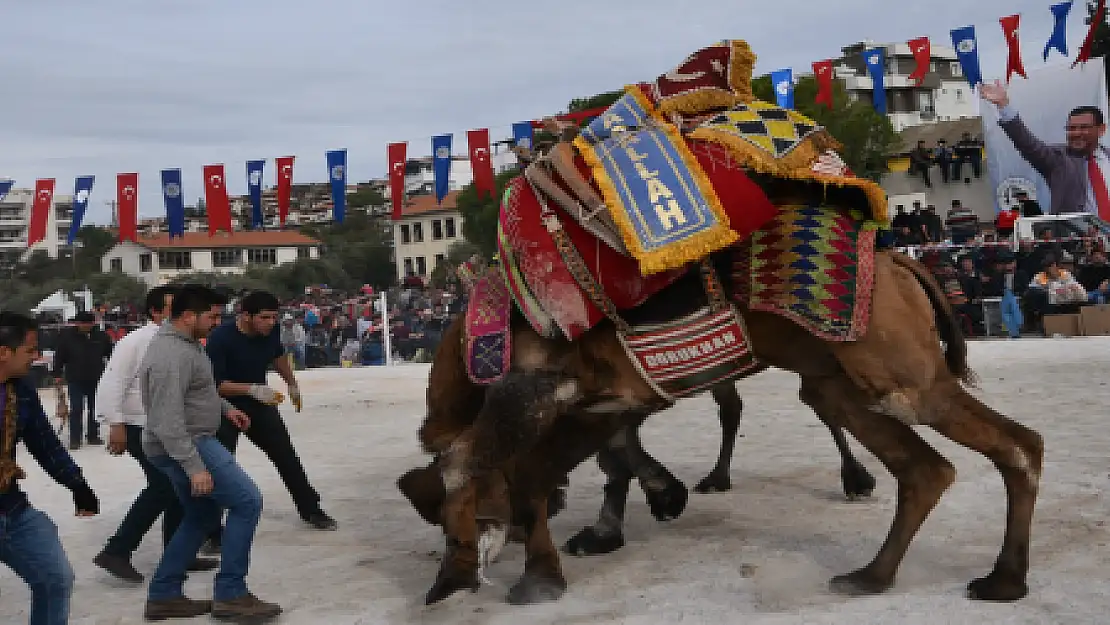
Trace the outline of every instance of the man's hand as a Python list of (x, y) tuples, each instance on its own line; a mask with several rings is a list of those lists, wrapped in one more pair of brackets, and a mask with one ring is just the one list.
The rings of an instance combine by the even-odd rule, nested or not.
[(214, 483), (211, 474), (207, 471), (203, 471), (191, 476), (191, 488), (192, 496), (196, 497), (205, 496), (211, 493), (214, 487)]
[(110, 425), (107, 449), (110, 454), (117, 456), (121, 455), (126, 451), (127, 441), (126, 425), (122, 423), (114, 423)]
[(72, 490), (77, 517), (88, 517), (95, 516), (99, 511), (99, 502), (97, 497), (88, 484), (83, 482)]
[(254, 384), (250, 386), (249, 393), (250, 396), (261, 403), (268, 405), (279, 405), (284, 399), (283, 395), (266, 385), (262, 384)]
[(241, 431), (245, 431), (249, 428), (250, 422), (249, 416), (242, 411), (237, 409), (231, 409), (226, 413), (226, 418)]
[(980, 86), (981, 97), (991, 103), (1000, 108), (1008, 106), (1009, 102), (1008, 94), (1005, 88), (1000, 81), (995, 80), (993, 84), (983, 83)]
[(300, 390), (298, 385), (294, 384), (288, 385), (287, 389), (289, 394), (290, 400), (294, 407), (296, 412), (301, 412), (303, 406), (303, 402)]

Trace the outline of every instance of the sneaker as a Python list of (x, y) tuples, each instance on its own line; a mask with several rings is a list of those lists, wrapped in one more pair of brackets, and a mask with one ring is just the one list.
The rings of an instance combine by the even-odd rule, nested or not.
[(220, 620), (234, 620), (248, 618), (257, 623), (256, 619), (263, 619), (275, 617), (281, 614), (282, 610), (279, 605), (262, 601), (249, 592), (246, 594), (233, 600), (215, 601), (212, 606), (212, 618)]
[(331, 517), (321, 510), (317, 511), (302, 517), (304, 521), (316, 529), (333, 531), (337, 529), (337, 522)]
[(130, 558), (102, 551), (93, 559), (93, 563), (117, 578), (129, 582), (140, 583), (144, 581), (144, 576), (135, 569), (131, 563)]
[(213, 570), (219, 567), (220, 563), (220, 559), (213, 558), (197, 557), (188, 565), (187, 570), (190, 571), (206, 571)]
[(192, 600), (183, 596), (169, 599), (154, 600), (148, 599), (145, 604), (144, 615), (145, 621), (159, 621), (176, 618), (190, 618), (206, 614), (213, 611), (213, 602), (208, 600)]
[(217, 556), (221, 554), (222, 550), (222, 546), (220, 541), (210, 538), (203, 543), (201, 548), (200, 553), (204, 555)]

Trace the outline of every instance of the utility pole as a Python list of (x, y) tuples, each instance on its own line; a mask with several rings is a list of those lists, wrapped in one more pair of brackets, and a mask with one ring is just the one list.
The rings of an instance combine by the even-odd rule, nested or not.
[(104, 202), (111, 207), (111, 224), (113, 228), (118, 229), (119, 225), (118, 218), (118, 203), (114, 200), (111, 200)]

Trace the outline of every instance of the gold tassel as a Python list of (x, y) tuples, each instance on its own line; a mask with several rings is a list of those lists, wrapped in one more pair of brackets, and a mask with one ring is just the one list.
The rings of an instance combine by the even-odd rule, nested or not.
[(747, 42), (743, 40), (731, 40), (731, 60), (729, 72), (729, 83), (739, 102), (750, 102), (755, 100), (751, 83), (752, 75), (757, 58)]

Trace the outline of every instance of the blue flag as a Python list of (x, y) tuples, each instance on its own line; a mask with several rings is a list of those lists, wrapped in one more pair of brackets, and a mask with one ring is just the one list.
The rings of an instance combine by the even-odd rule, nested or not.
[(978, 54), (975, 30), (973, 25), (951, 30), (951, 36), (964, 75), (972, 87), (977, 86), (982, 80)]
[(331, 184), (331, 195), (333, 203), (333, 215), (336, 223), (342, 224), (345, 220), (346, 198), (346, 182), (347, 178), (346, 167), (346, 149), (330, 150), (326, 153), (329, 176)]
[(885, 115), (887, 111), (885, 88), (885, 57), (883, 48), (866, 49), (863, 54), (865, 63), (873, 82), (873, 107), (879, 113)]
[(83, 217), (87, 209), (89, 198), (94, 182), (94, 175), (76, 177), (75, 183), (72, 219), (70, 229), (67, 238), (66, 244), (72, 246), (80, 229)]
[(518, 122), (512, 124), (512, 132), (514, 145), (531, 150), (533, 138), (533, 127), (530, 121)]
[(1073, 1), (1069, 1), (1050, 6), (1050, 9), (1055, 19), (1053, 31), (1044, 48), (1043, 56), (1043, 60), (1047, 61), (1050, 49), (1055, 49), (1061, 53), (1064, 57), (1068, 56), (1066, 37), (1067, 18)]
[(10, 180), (0, 180), (0, 200), (1, 202), (4, 198), (10, 191), (14, 184), (14, 181), (9, 179)]
[(442, 203), (449, 190), (449, 180), (451, 164), (451, 150), (452, 134), (447, 134), (432, 137), (433, 168), (435, 193), (438, 203)]
[(789, 67), (772, 72), (770, 76), (771, 82), (776, 94), (776, 101), (779, 107), (787, 109), (794, 109), (794, 85), (792, 71)]
[(161, 180), (169, 234), (171, 240), (174, 236), (183, 237), (185, 232), (185, 211), (184, 207), (181, 169), (167, 169), (161, 171)]
[(265, 160), (252, 160), (246, 162), (246, 167), (248, 187), (248, 194), (251, 205), (251, 229), (261, 229), (264, 225), (264, 218), (262, 204), (262, 180)]

